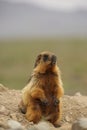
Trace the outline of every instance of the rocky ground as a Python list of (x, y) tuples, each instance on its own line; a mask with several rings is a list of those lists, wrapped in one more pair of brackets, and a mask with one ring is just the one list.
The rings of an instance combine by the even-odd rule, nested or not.
[[(21, 98), (21, 91), (19, 90), (11, 90), (5, 87), (1, 84), (0, 85), (0, 130), (18, 130), (49, 130), (71, 130), (71, 126), (74, 121), (79, 118), (86, 117), (87, 119), (87, 96), (83, 96), (79, 93), (77, 93), (73, 96), (64, 95), (63, 100), (62, 98), (63, 105), (63, 109), (62, 122), (61, 120), (62, 127), (58, 128), (54, 128), (50, 123), (45, 121), (41, 121), (38, 125), (34, 125), (32, 122), (28, 122), (25, 118), (25, 116), (19, 111), (18, 106), (19, 103)], [(20, 128), (19, 129), (15, 128), (13, 128), (14, 126), (19, 125)]]

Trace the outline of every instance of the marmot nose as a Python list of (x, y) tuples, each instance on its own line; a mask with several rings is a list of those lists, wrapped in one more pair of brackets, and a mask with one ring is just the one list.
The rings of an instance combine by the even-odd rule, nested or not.
[(52, 55), (51, 62), (53, 66), (55, 64), (57, 59), (55, 55)]

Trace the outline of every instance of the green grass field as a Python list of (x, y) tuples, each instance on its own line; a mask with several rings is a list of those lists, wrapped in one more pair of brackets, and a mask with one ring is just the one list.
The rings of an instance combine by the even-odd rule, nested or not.
[(0, 44), (0, 83), (1, 83), (10, 88), (18, 89), (22, 89), (27, 82), (28, 79), (30, 74), (32, 73), (33, 68), (35, 59), (37, 55), (41, 52), (45, 50), (48, 50), (53, 52), (57, 55), (58, 59), (58, 64), (61, 70), (62, 74), (62, 78), (64, 86), (65, 92), (65, 94), (73, 94), (76, 92), (80, 92), (83, 94), (87, 94), (87, 51), (87, 39), (83, 38), (61, 38), (57, 39), (53, 38), (54, 39), (43, 39), (25, 40), (19, 40), (1, 41)]

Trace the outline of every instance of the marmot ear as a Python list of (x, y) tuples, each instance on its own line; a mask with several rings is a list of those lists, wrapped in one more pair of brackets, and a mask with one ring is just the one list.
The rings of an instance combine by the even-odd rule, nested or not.
[(35, 63), (34, 68), (39, 64), (41, 58), (41, 54), (37, 56)]

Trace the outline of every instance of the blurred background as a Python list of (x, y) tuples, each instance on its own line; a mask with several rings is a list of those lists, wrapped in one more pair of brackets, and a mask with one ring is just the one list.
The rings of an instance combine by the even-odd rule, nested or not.
[(63, 85), (64, 83), (65, 94), (73, 95), (77, 92), (79, 92), (83, 94), (83, 95), (87, 95), (87, 39), (87, 0), (0, 0), (0, 83), (1, 83), (10, 88), (18, 89), (22, 89), (26, 84), (32, 72), (36, 56), (41, 52), (46, 50), (54, 52), (57, 56), (58, 60), (58, 64), (60, 68), (62, 75)]

